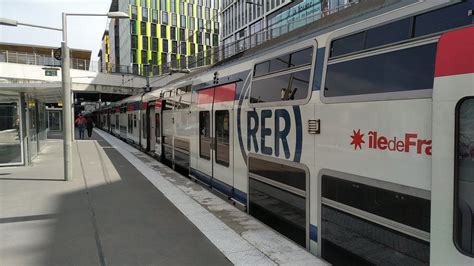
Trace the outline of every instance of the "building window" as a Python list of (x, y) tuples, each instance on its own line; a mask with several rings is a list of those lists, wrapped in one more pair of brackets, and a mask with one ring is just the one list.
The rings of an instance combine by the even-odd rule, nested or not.
[(152, 43), (151, 50), (156, 51), (158, 50), (158, 38), (152, 38)]
[(148, 37), (146, 36), (142, 36), (142, 49), (144, 50), (148, 50)]
[(156, 31), (157, 24), (152, 24), (154, 23), (150, 24), (151, 26), (151, 36), (153, 37), (157, 36), (157, 29)]
[(197, 42), (198, 44), (202, 44), (202, 32), (199, 32), (198, 30), (197, 35)]
[(210, 20), (210, 8), (205, 8), (205, 18), (206, 20)]
[(136, 35), (132, 35), (131, 38), (131, 48), (133, 49), (137, 49), (138, 47), (138, 36)]
[(166, 9), (166, 2), (168, 1), (164, 0), (160, 0), (160, 10), (165, 11)]
[(172, 53), (177, 54), (178, 52), (177, 41), (172, 41)]
[(198, 26), (197, 30), (200, 31), (201, 31), (205, 28), (204, 27), (203, 19), (198, 19)]
[(180, 1), (179, 6), (179, 13), (180, 15), (184, 15), (184, 2)]
[(171, 67), (172, 67), (176, 68), (177, 66), (177, 59), (176, 54), (171, 54), (171, 58), (170, 63), (171, 61)]
[(140, 62), (144, 65), (148, 64), (148, 59), (147, 59), (148, 57), (147, 52), (146, 50), (142, 50), (141, 52), (142, 58), (142, 62)]
[(168, 25), (168, 13), (164, 11), (163, 10), (161, 16), (162, 20), (162, 24), (167, 25)]
[(167, 37), (167, 33), (166, 26), (162, 25), (161, 26), (160, 34), (161, 38), (166, 39)]
[(161, 53), (161, 60), (160, 65), (163, 65), (167, 63), (168, 62), (167, 53)]
[(215, 46), (218, 46), (219, 45), (218, 40), (218, 34), (214, 34), (212, 35), (213, 37), (213, 44), (211, 45)]
[(142, 8), (142, 20), (146, 22), (148, 22), (148, 16), (149, 18), (148, 9), (146, 8)]
[(180, 53), (183, 54), (187, 54), (187, 50), (186, 47), (187, 49), (186, 44), (186, 42), (181, 42), (180, 45)]
[(189, 23), (189, 27), (187, 27), (191, 30), (195, 30), (195, 21), (194, 17), (189, 17), (188, 21)]
[(180, 26), (181, 28), (185, 28), (186, 26), (186, 16), (182, 15), (180, 17)]
[(137, 21), (135, 20), (131, 20), (130, 22), (131, 34), (137, 34)]
[(455, 186), (454, 231), (454, 240), (456, 247), (468, 255), (474, 256), (474, 231), (474, 198), (471, 196), (474, 195), (474, 180), (473, 176), (474, 162), (474, 126), (474, 98), (470, 97), (460, 101), (456, 110), (457, 115), (456, 138), (457, 142), (455, 163), (456, 167), (455, 172)]
[(177, 14), (173, 13), (172, 14), (172, 26), (177, 26)]
[(142, 7), (146, 7), (147, 5), (147, 1), (145, 0), (141, 0), (141, 5)]
[(186, 41), (186, 30), (181, 28), (180, 30), (179, 28), (179, 40), (182, 41)]
[(176, 9), (175, 2), (174, 0), (170, 0), (170, 10), (172, 13), (176, 13)]
[(210, 34), (209, 33), (205, 33), (205, 45), (210, 46), (211, 45), (210, 38)]
[(157, 52), (152, 52), (152, 62), (155, 66), (156, 64), (157, 66), (158, 62)]
[(176, 28), (174, 27), (170, 27), (170, 39), (175, 40), (176, 40)]
[(131, 8), (132, 19), (136, 20), (137, 18), (137, 7), (133, 5), (129, 8)]
[(197, 8), (197, 12), (196, 17), (198, 18), (202, 18), (202, 6), (199, 6), (198, 4)]
[(162, 51), (167, 53), (168, 51), (168, 40), (166, 39), (162, 39)]
[(132, 49), (131, 52), (131, 62), (134, 63), (138, 63), (137, 58), (137, 51), (134, 49)]
[[(152, 11), (152, 22), (154, 23), (158, 23), (158, 11), (154, 9)], [(151, 1), (154, 2), (153, 0)]]
[(190, 43), (190, 54), (195, 54), (195, 44), (194, 43)]
[(146, 28), (146, 24), (148, 23), (144, 22), (141, 22), (141, 35), (146, 35), (147, 33)]
[(193, 15), (193, 6), (192, 4), (188, 4), (187, 7), (187, 13), (188, 17), (192, 17)]

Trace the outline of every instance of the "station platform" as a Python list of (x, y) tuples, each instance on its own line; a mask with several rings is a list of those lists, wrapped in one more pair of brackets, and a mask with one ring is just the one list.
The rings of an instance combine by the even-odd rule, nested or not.
[(186, 177), (175, 172), (146, 154), (102, 131), (96, 129), (91, 139), (74, 141), (73, 149), (73, 180), (63, 182), (62, 139), (49, 139), (44, 150), (29, 167), (0, 167), (0, 265), (7, 265), (233, 265), (325, 265), (326, 263), (237, 208), (227, 201)]

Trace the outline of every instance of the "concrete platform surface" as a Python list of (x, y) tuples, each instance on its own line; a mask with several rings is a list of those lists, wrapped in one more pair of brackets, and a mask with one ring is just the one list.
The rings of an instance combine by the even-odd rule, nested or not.
[(91, 140), (75, 141), (74, 146), (74, 180), (63, 182), (62, 140), (49, 140), (45, 150), (37, 158), (32, 166), (0, 168), (0, 251), (0, 265), (230, 265), (307, 265), (326, 264), (316, 257), (198, 184), (168, 168), (142, 152), (100, 130), (96, 130)]

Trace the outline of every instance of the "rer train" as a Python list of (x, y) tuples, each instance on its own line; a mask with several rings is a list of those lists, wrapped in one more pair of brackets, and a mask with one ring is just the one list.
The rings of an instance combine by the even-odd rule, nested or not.
[(344, 23), (323, 29), (305, 28), (292, 32), (270, 45), (264, 44), (244, 53), (241, 57), (214, 65), (175, 80), (164, 87), (114, 103), (98, 111), (100, 126), (111, 133), (139, 145), (159, 158), (189, 171), (189, 176), (204, 183), (246, 207), (248, 212), (290, 239), (333, 264), (465, 264), (474, 265), (474, 1), (453, 1), (429, 0), (394, 8), (386, 7)]

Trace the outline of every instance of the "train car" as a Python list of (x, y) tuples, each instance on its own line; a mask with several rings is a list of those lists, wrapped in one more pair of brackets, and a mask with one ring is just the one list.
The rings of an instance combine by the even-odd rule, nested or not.
[(112, 125), (111, 134), (118, 137), (120, 136), (120, 115), (121, 111), (120, 104), (118, 103), (114, 103), (113, 106), (113, 108), (111, 112), (111, 123)]
[(155, 149), (165, 161), (188, 168), (191, 176), (246, 206), (248, 212), (290, 239), (333, 264), (339, 265), (354, 264), (474, 264), (474, 124), (474, 34), (473, 17), (474, 1), (436, 1), (417, 1), (402, 7), (381, 9), (365, 16), (320, 30), (307, 28), (293, 33), (268, 48), (258, 47), (238, 60), (229, 61), (189, 75), (166, 86), (159, 99), (155, 99), (155, 126), (154, 138), (162, 140), (160, 147), (155, 141)]

